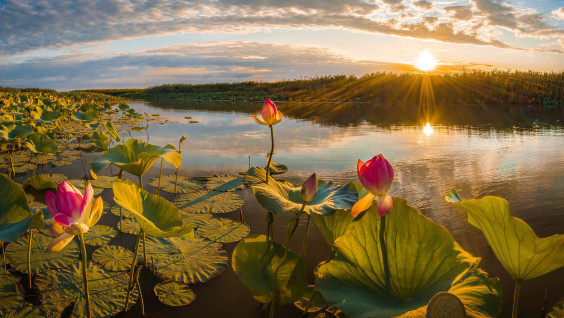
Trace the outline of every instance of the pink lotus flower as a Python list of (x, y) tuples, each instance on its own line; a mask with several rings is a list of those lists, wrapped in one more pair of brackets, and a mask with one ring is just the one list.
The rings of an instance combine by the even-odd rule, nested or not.
[(316, 175), (314, 172), (303, 184), (301, 190), (301, 196), (304, 203), (308, 203), (312, 201), (315, 197), (317, 193), (318, 185)]
[(255, 115), (253, 115), (254, 120), (258, 123), (262, 125), (270, 126), (274, 125), (278, 123), (282, 120), (282, 115), (277, 109), (275, 105), (271, 100), (267, 98), (264, 103), (262, 109), (262, 116), (263, 120), (261, 120)]
[(372, 205), (374, 199), (378, 196), (377, 203), (377, 211), (380, 216), (384, 216), (390, 212), (393, 206), (393, 200), (388, 194), (394, 176), (393, 169), (390, 163), (385, 159), (383, 155), (380, 154), (364, 163), (359, 158), (357, 169), (359, 180), (362, 185), (369, 193), (357, 202), (353, 207), (351, 212), (354, 217), (366, 210)]
[(58, 185), (56, 195), (52, 192), (47, 192), (45, 197), (47, 206), (54, 219), (55, 223), (50, 229), (51, 233), (54, 238), (47, 247), (46, 252), (55, 252), (60, 250), (70, 243), (74, 236), (88, 231), (90, 227), (97, 223), (102, 213), (103, 203), (99, 196), (92, 207), (93, 199), (93, 189), (88, 181), (84, 197), (78, 189), (68, 182), (64, 181)]

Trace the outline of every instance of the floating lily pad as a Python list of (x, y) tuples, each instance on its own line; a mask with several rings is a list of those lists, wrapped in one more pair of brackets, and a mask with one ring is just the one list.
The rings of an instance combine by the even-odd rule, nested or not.
[(56, 184), (58, 184), (64, 181), (68, 180), (68, 177), (62, 174), (43, 174), (41, 175), (52, 181)]
[(564, 266), (564, 234), (557, 234), (544, 238), (539, 238), (527, 223), (520, 219), (511, 216), (508, 201), (500, 197), (488, 196), (478, 200), (461, 200), (454, 188), (447, 196), (447, 200), (468, 213), (468, 223), (481, 230), (497, 258), (514, 280), (519, 281), (528, 280), (545, 274)]
[(105, 269), (113, 271), (128, 271), (131, 267), (131, 263), (135, 254), (130, 250), (120, 246), (107, 245), (99, 248), (92, 254), (92, 260), (102, 265)]
[(245, 201), (238, 195), (232, 192), (221, 192), (200, 190), (178, 196), (174, 200), (174, 204), (181, 210), (191, 213), (226, 213), (234, 211), (242, 207)]
[[(78, 189), (83, 195), (85, 192), (85, 185), (84, 180), (76, 179), (68, 180), (69, 184), (70, 183)], [(105, 189), (101, 188), (93, 187), (94, 193), (93, 195), (96, 196), (100, 195), (103, 191)]]
[(337, 307), (350, 317), (366, 317), (425, 316), (427, 305), (433, 296), (440, 292), (448, 292), (457, 296), (463, 303), (470, 317), (477, 317), (470, 312), (479, 312), (481, 317), (497, 317), (501, 309), (501, 287), (497, 278), (491, 279), (477, 267), (479, 260), (463, 250), (454, 240), (448, 230), (429, 219), (412, 207), (407, 206), (406, 201), (400, 198), (393, 198), (393, 209), (385, 218), (385, 238), (388, 243), (387, 252), (390, 279), (387, 284), (379, 236), (382, 218), (378, 214), (374, 205), (361, 217), (352, 224), (345, 234), (337, 238), (334, 245), (335, 257), (317, 268), (316, 289), (320, 291), (329, 305)]
[(564, 302), (562, 302), (554, 306), (546, 316), (546, 318), (560, 318), (564, 317)]
[[(44, 253), (52, 238), (50, 235), (46, 234), (47, 231), (42, 230), (33, 234), (31, 246), (31, 258), (30, 262), (32, 275), (51, 269), (65, 267), (78, 261), (79, 252), (78, 245), (73, 241), (58, 252), (48, 253)], [(9, 244), (6, 249), (6, 260), (15, 269), (23, 273), (28, 273), (27, 263), (28, 247), (28, 236), (26, 235), (21, 237), (16, 241)]]
[(128, 218), (124, 218), (120, 223), (118, 220), (117, 226), (119, 230), (125, 233), (136, 235), (140, 233), (140, 228), (135, 219)]
[(14, 172), (17, 173), (23, 173), (34, 170), (35, 169), (35, 165), (30, 163), (26, 163), (22, 165), (18, 165), (14, 164)]
[(91, 183), (93, 187), (103, 188), (107, 189), (111, 189), (112, 187), (113, 182), (117, 179), (117, 175), (116, 177), (106, 176), (97, 176), (97, 179), (93, 180), (90, 180)]
[(204, 225), (198, 229), (198, 234), (208, 239), (215, 241), (215, 242), (226, 243), (236, 242), (247, 236), (249, 234), (250, 230), (249, 226), (246, 224), (230, 220), (230, 219), (221, 218), (219, 219), (211, 219)]
[[(41, 296), (41, 304), (48, 317), (59, 317), (64, 309), (72, 302), (76, 303), (70, 317), (86, 317), (86, 303), (83, 288), (83, 278), (82, 267), (78, 263), (68, 267), (47, 271), (38, 275), (35, 280)], [(92, 317), (102, 318), (105, 317), (112, 317), (123, 310), (125, 303), (126, 294), (129, 281), (129, 275), (125, 272), (121, 272), (109, 271), (89, 261), (87, 273), (89, 286), (90, 301)], [(138, 296), (137, 290), (135, 288), (129, 301), (135, 303)]]
[(41, 165), (47, 164), (54, 160), (57, 157), (49, 155), (36, 155), (30, 159), (30, 163)]
[(125, 218), (133, 218), (133, 214), (131, 212), (124, 208), (122, 208), (118, 205), (115, 205), (111, 207), (111, 213), (119, 217), (120, 215), (120, 207), (121, 209), (121, 216)]
[(212, 217), (213, 215), (209, 213), (190, 213), (182, 211), (181, 212), (181, 216), (183, 220), (187, 223), (192, 223), (195, 227), (199, 228), (206, 225), (206, 224), (211, 223)]
[[(189, 193), (195, 191), (203, 190), (202, 183), (197, 180), (193, 180), (183, 176), (178, 176), (176, 187), (176, 193), (184, 194)], [(161, 176), (161, 190), (171, 193), (174, 193), (176, 176), (174, 175)], [(158, 177), (153, 177), (148, 184), (156, 188), (158, 187), (159, 179)]]
[(72, 163), (76, 160), (72, 159), (63, 158), (56, 160), (52, 161), (52, 164), (55, 166), (67, 166), (72, 165)]
[(57, 189), (57, 184), (45, 175), (34, 175), (23, 182), (24, 187), (26, 186), (30, 186), (38, 190), (53, 189)]
[(233, 269), (243, 283), (249, 290), (255, 299), (263, 303), (269, 303), (277, 290), (279, 294), (279, 303), (284, 304), (291, 303), (297, 300), (303, 295), (307, 288), (307, 282), (305, 276), (304, 258), (289, 250), (286, 258), (284, 258), (285, 250), (283, 246), (269, 239), (264, 235), (251, 235), (240, 241), (233, 252), (232, 259), (232, 265)]
[(42, 318), (46, 317), (45, 313), (38, 307), (33, 306), (27, 302), (23, 302), (21, 306), (18, 308), (6, 311), (2, 316), (4, 318), (26, 318), (30, 317), (37, 318)]
[(112, 228), (108, 226), (104, 225), (95, 225), (89, 229), (84, 235), (84, 243), (90, 245), (95, 246), (99, 246), (107, 244), (111, 241), (112, 238), (116, 236), (117, 232)]
[(19, 283), (19, 278), (11, 274), (3, 274), (3, 270), (1, 275), (0, 273), (0, 316), (5, 317), (8, 313), (23, 307), (25, 303), (24, 298), (24, 289)]
[(182, 306), (190, 304), (195, 298), (195, 293), (190, 289), (188, 285), (174, 281), (169, 281), (165, 282), (162, 282), (156, 285), (154, 289), (155, 294), (163, 304), (171, 306)]
[[(291, 214), (299, 212), (303, 203), (301, 195), (301, 186), (295, 186), (288, 182), (284, 181), (278, 181), (271, 179), (268, 184), (262, 183), (252, 186), (255, 196), (260, 204), (269, 211), (275, 214)], [(314, 199), (306, 205), (304, 211), (310, 214), (316, 214), (329, 215), (340, 209), (350, 209), (358, 201), (357, 192), (352, 190), (347, 186), (341, 186), (331, 182), (326, 182), (319, 179), (317, 193)]]
[[(221, 244), (198, 238), (183, 238), (179, 237), (159, 238), (148, 236), (146, 239), (146, 253), (149, 260), (154, 262), (156, 274), (160, 279), (167, 280), (172, 280), (188, 284), (200, 282), (205, 282), (223, 272), (227, 266), (228, 262), (227, 252), (221, 248)], [(143, 257), (141, 252), (139, 256), (142, 260)]]
[(209, 181), (205, 183), (206, 188), (210, 190), (222, 192), (231, 191), (242, 188), (243, 184), (243, 179), (235, 176), (227, 175), (219, 176), (217, 175), (212, 177)]
[(65, 150), (61, 152), (60, 155), (65, 157), (69, 159), (70, 160), (75, 160), (80, 159), (81, 155), (81, 151), (79, 150)]

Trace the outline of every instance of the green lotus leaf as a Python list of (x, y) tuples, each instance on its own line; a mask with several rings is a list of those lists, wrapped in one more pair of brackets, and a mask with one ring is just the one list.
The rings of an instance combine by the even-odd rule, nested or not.
[(312, 216), (315, 223), (317, 227), (326, 241), (330, 246), (333, 246), (334, 241), (340, 236), (344, 234), (347, 229), (352, 225), (354, 218), (349, 210), (338, 210), (331, 215), (325, 215), (313, 214)]
[(57, 189), (57, 184), (45, 175), (34, 175), (23, 182), (24, 187), (25, 186), (30, 186), (38, 190), (53, 189)]
[(52, 161), (53, 157), (51, 156), (46, 156), (38, 154), (30, 159), (30, 163), (41, 165), (42, 164), (47, 164)]
[(97, 179), (93, 180), (90, 180), (91, 183), (93, 187), (104, 188), (111, 189), (112, 187), (113, 182), (117, 179), (117, 175), (116, 177), (106, 176), (98, 176)]
[(134, 218), (133, 214), (131, 212), (126, 209), (122, 208), (118, 205), (116, 205), (111, 207), (111, 213), (119, 217), (120, 215), (120, 207), (121, 209), (121, 216), (125, 218)]
[(52, 164), (54, 166), (58, 166), (56, 167), (63, 166), (67, 166), (72, 165), (72, 163), (76, 160), (73, 160), (65, 158), (61, 158), (61, 159), (53, 161)]
[(113, 147), (97, 158), (90, 164), (94, 172), (97, 173), (106, 167), (111, 164), (115, 165), (125, 171), (137, 176), (142, 176), (150, 169), (159, 158), (162, 158), (166, 161), (171, 163), (176, 167), (180, 166), (182, 159), (181, 154), (170, 144), (164, 147), (155, 146), (135, 139), (129, 139), (124, 144)]
[(61, 152), (60, 155), (66, 157), (70, 160), (76, 160), (81, 158), (81, 151), (79, 150), (68, 150), (68, 149)]
[(92, 134), (89, 138), (90, 141), (94, 143), (95, 147), (102, 149), (107, 149), (108, 147), (109, 136), (106, 133), (97, 131), (97, 132), (92, 133)]
[(21, 139), (25, 139), (26, 138), (34, 131), (33, 127), (20, 125), (11, 124), (6, 126), (0, 125), (0, 138), (8, 139), (9, 140), (13, 140), (17, 138)]
[(121, 142), (121, 139), (119, 135), (115, 129), (113, 123), (110, 121), (106, 121), (104, 125), (107, 131), (114, 140), (118, 142)]
[(46, 135), (39, 133), (33, 132), (35, 133), (30, 134), (27, 140), (26, 144), (30, 151), (35, 153), (48, 154), (56, 154), (58, 151), (58, 147), (56, 143), (50, 138)]
[(30, 163), (26, 163), (21, 165), (14, 164), (14, 172), (17, 173), (23, 173), (34, 170), (35, 169), (35, 165)]
[(146, 234), (158, 237), (165, 237), (185, 235), (194, 231), (192, 225), (184, 223), (177, 208), (169, 201), (157, 195), (152, 194), (139, 188), (129, 180), (118, 180), (113, 183), (114, 201), (119, 205), (131, 212), (141, 228)]
[(28, 199), (22, 187), (4, 175), (0, 173), (0, 240), (2, 241), (11, 242), (15, 240), (25, 232), (28, 228), (33, 219), (33, 215), (30, 210)]
[(256, 184), (264, 183), (266, 178), (266, 171), (264, 168), (258, 167), (252, 167), (245, 172), (244, 171), (243, 184), (246, 186), (250, 186)]
[(546, 318), (560, 318), (564, 317), (564, 302), (563, 302), (556, 305), (547, 313)]
[[(299, 299), (307, 289), (307, 282), (305, 278), (305, 267), (303, 258), (290, 250), (281, 266), (280, 266), (285, 250), (283, 246), (269, 239), (264, 235), (250, 235), (239, 242), (232, 254), (232, 265), (233, 269), (243, 283), (249, 290), (255, 299), (263, 303), (269, 303), (274, 295), (276, 288), (279, 292), (279, 303), (282, 304), (292, 303)], [(276, 269), (280, 267), (277, 273)]]
[(19, 282), (19, 278), (11, 274), (0, 274), (0, 316), (5, 317), (8, 313), (19, 310), (21, 307), (25, 306), (24, 295), (24, 289)]
[(54, 110), (52, 111), (44, 111), (41, 115), (39, 119), (44, 122), (53, 122), (57, 120), (59, 118), (60, 114), (58, 111), (54, 111)]
[(92, 256), (92, 260), (102, 265), (105, 269), (113, 271), (126, 271), (130, 269), (131, 265), (134, 255), (132, 251), (121, 246), (105, 245), (95, 250)]
[[(76, 179), (71, 179), (73, 180), (66, 180), (74, 186), (83, 194), (85, 193), (85, 184), (84, 180)], [(101, 188), (93, 187), (94, 192), (93, 193), (94, 196), (96, 196), (100, 195), (103, 191), (105, 189)]]
[(44, 214), (42, 210), (36, 207), (34, 215), (30, 224), (29, 229), (43, 229), (44, 227)]
[(250, 230), (249, 226), (246, 224), (223, 218), (218, 219), (211, 219), (204, 225), (198, 228), (198, 234), (206, 238), (216, 242), (225, 243), (229, 243), (236, 242), (247, 236), (249, 234)]
[(180, 209), (189, 213), (226, 213), (234, 211), (242, 207), (245, 201), (238, 195), (232, 192), (222, 192), (199, 190), (200, 191), (195, 191), (175, 197), (174, 204)]
[(208, 224), (213, 222), (213, 215), (210, 213), (190, 213), (183, 211), (181, 211), (181, 216), (183, 220), (187, 223), (192, 223), (195, 227), (200, 228), (207, 225)]
[(170, 306), (182, 306), (190, 304), (194, 300), (196, 295), (194, 293), (189, 287), (188, 285), (174, 281), (165, 281), (167, 282), (162, 282), (156, 285), (154, 289), (154, 293), (163, 304)]
[(129, 218), (125, 218), (120, 221), (122, 222), (118, 222), (117, 226), (120, 231), (124, 233), (135, 235), (139, 234), (140, 230), (140, 228), (138, 224), (134, 219)]
[(508, 201), (499, 197), (487, 196), (480, 199), (462, 200), (453, 188), (447, 196), (447, 200), (467, 212), (469, 223), (482, 231), (489, 245), (500, 262), (514, 280), (519, 281), (531, 279), (545, 274), (564, 266), (564, 234), (558, 234), (543, 238), (538, 237), (526, 222), (511, 215)]
[(60, 174), (43, 174), (43, 176), (57, 184), (62, 183), (60, 182), (68, 180), (68, 178), (66, 175)]
[[(260, 204), (269, 211), (275, 214), (293, 214), (299, 212), (303, 203), (301, 196), (301, 186), (295, 186), (286, 181), (278, 181), (273, 179), (267, 184), (263, 182), (252, 186), (255, 196)], [(304, 211), (310, 214), (316, 214), (329, 215), (340, 209), (349, 209), (358, 201), (356, 192), (350, 190), (348, 186), (342, 186), (329, 182), (319, 180), (317, 194), (313, 200), (306, 205)]]
[(464, 304), (469, 317), (497, 317), (501, 309), (501, 288), (497, 278), (489, 279), (486, 274), (477, 268), (479, 260), (460, 248), (446, 228), (438, 225), (415, 209), (406, 205), (406, 200), (399, 198), (393, 198), (393, 209), (385, 218), (385, 235), (390, 276), (389, 285), (386, 284), (381, 246), (379, 236), (382, 218), (378, 216), (375, 206), (371, 207), (362, 217), (354, 222), (344, 234), (336, 239), (334, 247), (335, 257), (330, 261), (319, 266), (317, 270), (316, 288), (323, 296), (329, 305), (337, 307), (350, 317), (400, 317), (424, 316), (427, 304), (434, 295), (440, 292), (447, 291), (458, 297)]
[[(308, 313), (314, 313), (320, 311), (326, 307), (329, 307), (322, 295), (318, 292), (316, 292), (313, 299), (310, 304), (308, 308)], [(304, 311), (306, 307), (310, 301), (314, 289), (314, 285), (309, 285), (307, 289), (299, 300), (293, 303), (300, 310)]]
[[(86, 303), (83, 285), (83, 278), (82, 265), (78, 263), (68, 267), (47, 271), (36, 276), (35, 280), (41, 296), (41, 305), (48, 317), (60, 317), (63, 310), (73, 302), (75, 303), (70, 317), (86, 317)], [(112, 317), (123, 310), (129, 281), (129, 275), (125, 272), (121, 272), (109, 271), (89, 261), (87, 272), (92, 317), (102, 318), (107, 317)], [(138, 297), (137, 289), (134, 289), (130, 302), (135, 303)]]
[(75, 113), (74, 117), (78, 120), (83, 121), (88, 123), (93, 121), (98, 118), (98, 114), (95, 110), (89, 109), (91, 110), (84, 111), (80, 111)]
[(10, 310), (5, 312), (2, 317), (5, 318), (25, 318), (29, 317), (40, 318), (45, 318), (46, 316), (44, 312), (38, 307), (33, 306), (30, 304), (26, 302), (24, 302), (21, 307)]
[(218, 176), (217, 175), (212, 177), (209, 181), (205, 183), (206, 188), (210, 190), (222, 192), (231, 191), (242, 188), (243, 182), (242, 178), (239, 178), (235, 176), (228, 175)]
[[(77, 243), (73, 241), (58, 252), (48, 253), (44, 253), (52, 238), (45, 229), (34, 233), (31, 243), (31, 251), (30, 268), (33, 275), (51, 269), (60, 268), (65, 267), (78, 262), (79, 251)], [(26, 235), (9, 244), (6, 249), (6, 260), (15, 269), (23, 273), (28, 273), (27, 261), (28, 249), (28, 236)]]
[(99, 246), (107, 244), (116, 236), (117, 232), (112, 228), (108, 226), (104, 225), (94, 225), (87, 231), (89, 232), (84, 233), (84, 243), (90, 245), (95, 246)]
[[(273, 161), (271, 161), (270, 164), (269, 171), (271, 175), (274, 174), (280, 174), (284, 173), (288, 171), (288, 167), (285, 165), (277, 163)], [(267, 162), (270, 156), (270, 153), (269, 152), (266, 156), (266, 157)]]
[[(227, 252), (221, 248), (221, 244), (198, 238), (173, 237), (167, 238), (158, 238), (150, 236), (146, 238), (146, 252), (149, 264), (154, 264), (156, 275), (163, 280), (172, 280), (188, 284), (200, 282), (205, 282), (212, 278), (217, 276), (224, 271), (228, 263), (228, 259)], [(138, 256), (143, 259), (142, 253)]]
[[(178, 176), (176, 184), (176, 193), (184, 194), (189, 193), (193, 191), (203, 190), (202, 182), (198, 182), (198, 180), (193, 180), (183, 176)], [(170, 193), (174, 193), (176, 176), (174, 175), (161, 176), (161, 185), (160, 189)], [(159, 182), (159, 177), (155, 177), (150, 180), (149, 184), (157, 189)]]

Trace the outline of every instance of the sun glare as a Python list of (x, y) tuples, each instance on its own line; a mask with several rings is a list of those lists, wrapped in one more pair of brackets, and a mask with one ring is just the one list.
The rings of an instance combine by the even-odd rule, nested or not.
[(414, 66), (418, 69), (422, 71), (429, 71), (435, 69), (438, 63), (438, 62), (434, 57), (429, 51), (425, 50), (419, 54), (419, 57), (415, 63)]
[(426, 124), (423, 129), (423, 131), (426, 136), (430, 136), (434, 132), (434, 128), (429, 124), (431, 123), (426, 123)]

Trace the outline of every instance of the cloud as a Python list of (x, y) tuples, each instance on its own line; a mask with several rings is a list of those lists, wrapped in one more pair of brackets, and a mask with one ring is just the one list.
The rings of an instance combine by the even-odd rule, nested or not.
[[(466, 6), (449, 6), (442, 2), (412, 1), (412, 7), (403, 0), (290, 0), (286, 1), (270, 0), (204, 0), (182, 1), (164, 0), (142, 1), (117, 0), (37, 1), (5, 0), (0, 9), (0, 55), (14, 55), (45, 48), (58, 48), (72, 45), (167, 34), (195, 32), (214, 33), (244, 33), (280, 29), (302, 29), (339, 28), (452, 42), (509, 47), (514, 46), (504, 41), (491, 32), (490, 28), (501, 28), (512, 31), (517, 36), (553, 38), (564, 36), (562, 30), (546, 22), (546, 16), (531, 9), (518, 9), (511, 5), (489, 0), (473, 0)], [(423, 28), (425, 18), (439, 18), (439, 27)], [(411, 29), (419, 32), (407, 34)], [(445, 12), (450, 16), (445, 20)], [(401, 17), (409, 17), (409, 22)]]
[[(18, 64), (0, 64), (0, 86), (29, 87), (42, 87), (62, 90), (92, 88), (109, 88), (145, 87), (169, 83), (204, 83), (250, 81), (268, 81), (303, 77), (342, 74), (351, 74), (362, 75), (366, 73), (381, 71), (397, 71), (401, 65), (392, 63), (382, 63), (367, 61), (355, 61), (324, 49), (303, 46), (240, 42), (214, 42), (182, 45), (152, 50), (130, 55), (121, 55), (82, 62), (73, 57), (42, 58)], [(248, 59), (257, 52), (262, 52), (259, 59)]]
[(552, 12), (552, 16), (556, 19), (560, 20), (564, 20), (564, 7), (562, 7), (553, 11)]

